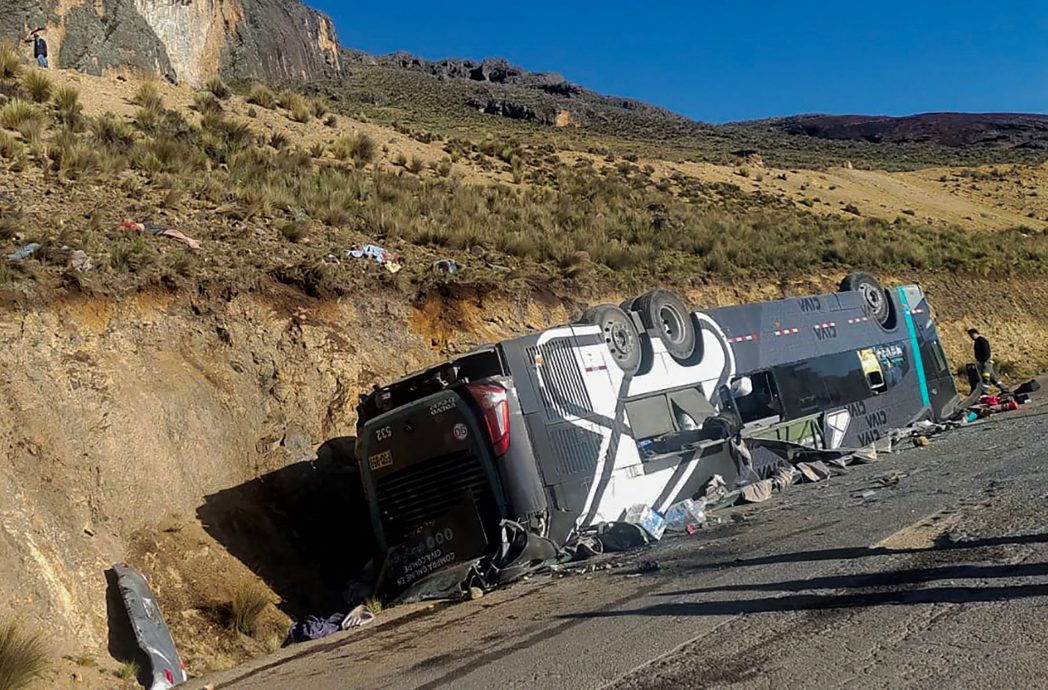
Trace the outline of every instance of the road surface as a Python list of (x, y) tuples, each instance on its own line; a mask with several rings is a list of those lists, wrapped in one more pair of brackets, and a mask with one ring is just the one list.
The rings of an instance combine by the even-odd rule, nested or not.
[(796, 486), (759, 506), (733, 510), (722, 525), (634, 553), (611, 569), (556, 578), (541, 577), (467, 603), (386, 611), (372, 627), (297, 647), (196, 683), (235, 688), (465, 688), (844, 687), (1048, 687), (1048, 667), (1042, 654), (1048, 619), (1048, 408), (1031, 407), (934, 438), (928, 448), (910, 448), (822, 483)]

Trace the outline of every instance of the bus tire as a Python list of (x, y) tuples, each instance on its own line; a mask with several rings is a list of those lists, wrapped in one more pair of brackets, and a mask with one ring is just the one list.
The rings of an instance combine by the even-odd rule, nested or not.
[(865, 272), (855, 272), (845, 276), (840, 285), (840, 292), (857, 292), (861, 294), (864, 308), (877, 323), (887, 329), (893, 329), (896, 323), (896, 317), (894, 305), (890, 296), (887, 292), (873, 276)]
[(578, 322), (599, 326), (609, 351), (622, 371), (629, 375), (636, 374), (641, 367), (643, 355), (639, 334), (631, 318), (619, 307), (612, 305), (599, 305), (584, 312)]
[(672, 293), (664, 290), (654, 290), (633, 300), (631, 306), (632, 310), (638, 313), (644, 327), (655, 334), (663, 343), (668, 353), (677, 361), (691, 363), (698, 348), (698, 336), (693, 317), (690, 311), (681, 299)]

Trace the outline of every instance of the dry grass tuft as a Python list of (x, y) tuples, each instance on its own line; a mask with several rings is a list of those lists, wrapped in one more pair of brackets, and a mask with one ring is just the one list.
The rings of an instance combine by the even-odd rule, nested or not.
[(376, 143), (365, 133), (355, 133), (340, 138), (334, 141), (331, 146), (331, 150), (336, 159), (343, 161), (353, 160), (363, 164), (371, 163), (375, 159), (376, 153)]
[(148, 79), (141, 84), (132, 100), (133, 103), (143, 108), (147, 108), (155, 110), (160, 110), (163, 106), (163, 100), (156, 82)]
[(247, 102), (268, 109), (274, 109), (278, 104), (277, 98), (273, 91), (267, 86), (263, 84), (254, 84), (251, 88), (247, 97)]
[(54, 87), (51, 79), (42, 69), (29, 69), (23, 72), (19, 82), (19, 88), (22, 93), (31, 100), (36, 103), (44, 103), (49, 100)]
[(231, 97), (231, 91), (221, 78), (216, 76), (209, 80), (206, 84), (206, 90), (219, 99), (225, 100)]
[(249, 582), (240, 585), (235, 592), (230, 605), (231, 611), (230, 627), (235, 630), (246, 635), (253, 636), (258, 630), (258, 622), (261, 615), (269, 603), (269, 593), (263, 586), (255, 582)]
[(9, 80), (17, 78), (23, 69), (23, 63), (16, 49), (9, 43), (0, 44), (0, 80)]
[(60, 123), (71, 129), (79, 129), (82, 122), (82, 106), (79, 100), (79, 91), (74, 87), (66, 85), (58, 88), (55, 92), (53, 97), (53, 101), (58, 111), (58, 118)]
[(15, 690), (26, 687), (35, 680), (40, 679), (50, 666), (51, 660), (42, 636), (37, 633), (25, 631), (19, 623), (9, 621), (0, 623), (0, 690)]

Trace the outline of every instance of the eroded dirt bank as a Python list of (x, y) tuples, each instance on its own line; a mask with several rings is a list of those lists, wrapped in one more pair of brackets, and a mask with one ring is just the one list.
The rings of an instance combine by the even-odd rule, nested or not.
[[(89, 656), (105, 669), (117, 666), (107, 624), (105, 569), (113, 562), (128, 559), (147, 572), (192, 674), (226, 667), (278, 644), (290, 614), (326, 605), (320, 593), (338, 577), (337, 558), (325, 560), (328, 569), (311, 566), (312, 555), (336, 553), (366, 538), (338, 491), (342, 445), (328, 443), (317, 463), (308, 463), (323, 442), (353, 434), (357, 395), (369, 387), (472, 346), (571, 319), (588, 300), (538, 293), (513, 298), (460, 287), (413, 297), (369, 296), (333, 301), (310, 300), (296, 293), (247, 294), (219, 299), (153, 292), (120, 299), (73, 296), (39, 307), (10, 307), (0, 315), (0, 386), (4, 407), (0, 422), (0, 576), (5, 580), (0, 615), (13, 614), (46, 631), (57, 653), (75, 658)], [(974, 323), (994, 340), (1000, 358), (1032, 371), (1048, 367), (1048, 292), (1035, 280), (1006, 284), (941, 276), (923, 280), (935, 306), (954, 366), (968, 359), (963, 330)], [(227, 631), (225, 608), (237, 587), (261, 579), (279, 604), (266, 613), (262, 632), (254, 640)], [(828, 275), (797, 283), (707, 287), (687, 295), (697, 307), (827, 289), (840, 277)]]

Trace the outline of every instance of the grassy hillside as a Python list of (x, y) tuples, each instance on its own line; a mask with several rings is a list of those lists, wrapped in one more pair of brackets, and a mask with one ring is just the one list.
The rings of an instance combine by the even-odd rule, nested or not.
[[(811, 191), (804, 172), (755, 167), (696, 167), (614, 152), (596, 128), (560, 133), (590, 144), (583, 150), (555, 137), (540, 138), (505, 120), (477, 114), (488, 128), (473, 131), (465, 119), (461, 137), (409, 127), (386, 128), (366, 117), (354, 121), (328, 112), (350, 104), (255, 86), (233, 98), (221, 84), (201, 94), (156, 84), (45, 74), (33, 68), (13, 66), (0, 81), (0, 180), (8, 191), (0, 199), (0, 239), (5, 254), (34, 241), (43, 247), (28, 260), (0, 264), (0, 279), (8, 284), (117, 292), (152, 285), (208, 285), (250, 289), (288, 283), (313, 294), (342, 294), (376, 282), (404, 289), (438, 279), (504, 285), (535, 279), (576, 291), (666, 283), (684, 285), (741, 277), (772, 280), (857, 266), (890, 272), (917, 269), (985, 274), (1043, 269), (1048, 253), (1041, 219), (1001, 214), (996, 231), (923, 218), (913, 211), (874, 213), (843, 196), (831, 204)], [(345, 257), (347, 248), (376, 241), (404, 254), (406, 269), (394, 276), (378, 266)], [(134, 234), (117, 226), (123, 220), (154, 221), (204, 242), (196, 251), (160, 237)], [(994, 183), (1038, 184), (1022, 168), (985, 173)], [(468, 268), (450, 279), (431, 270), (433, 261), (452, 257)], [(87, 271), (71, 264), (76, 250), (86, 251), (94, 267)], [(828, 183), (824, 194), (832, 195), (840, 185)]]
[[(330, 96), (345, 114), (457, 137), (471, 137), (508, 133), (529, 141), (554, 143), (557, 147), (581, 150), (608, 149), (618, 154), (729, 164), (740, 160), (739, 152), (758, 151), (769, 164), (781, 167), (817, 167), (850, 161), (857, 167), (906, 171), (931, 166), (966, 166), (1007, 163), (1042, 164), (1048, 155), (1044, 150), (987, 146), (952, 147), (925, 143), (910, 143), (886, 146), (864, 141), (838, 141), (790, 134), (777, 119), (716, 126), (694, 122), (666, 110), (627, 99), (605, 96), (571, 85), (568, 96), (544, 86), (482, 82), (438, 77), (421, 72), (378, 65), (359, 64), (350, 66), (348, 76), (336, 83), (314, 86), (313, 92)], [(528, 106), (535, 119), (519, 120), (485, 114), (468, 104), (491, 101)], [(571, 122), (582, 126), (549, 127), (559, 112), (571, 113)]]

